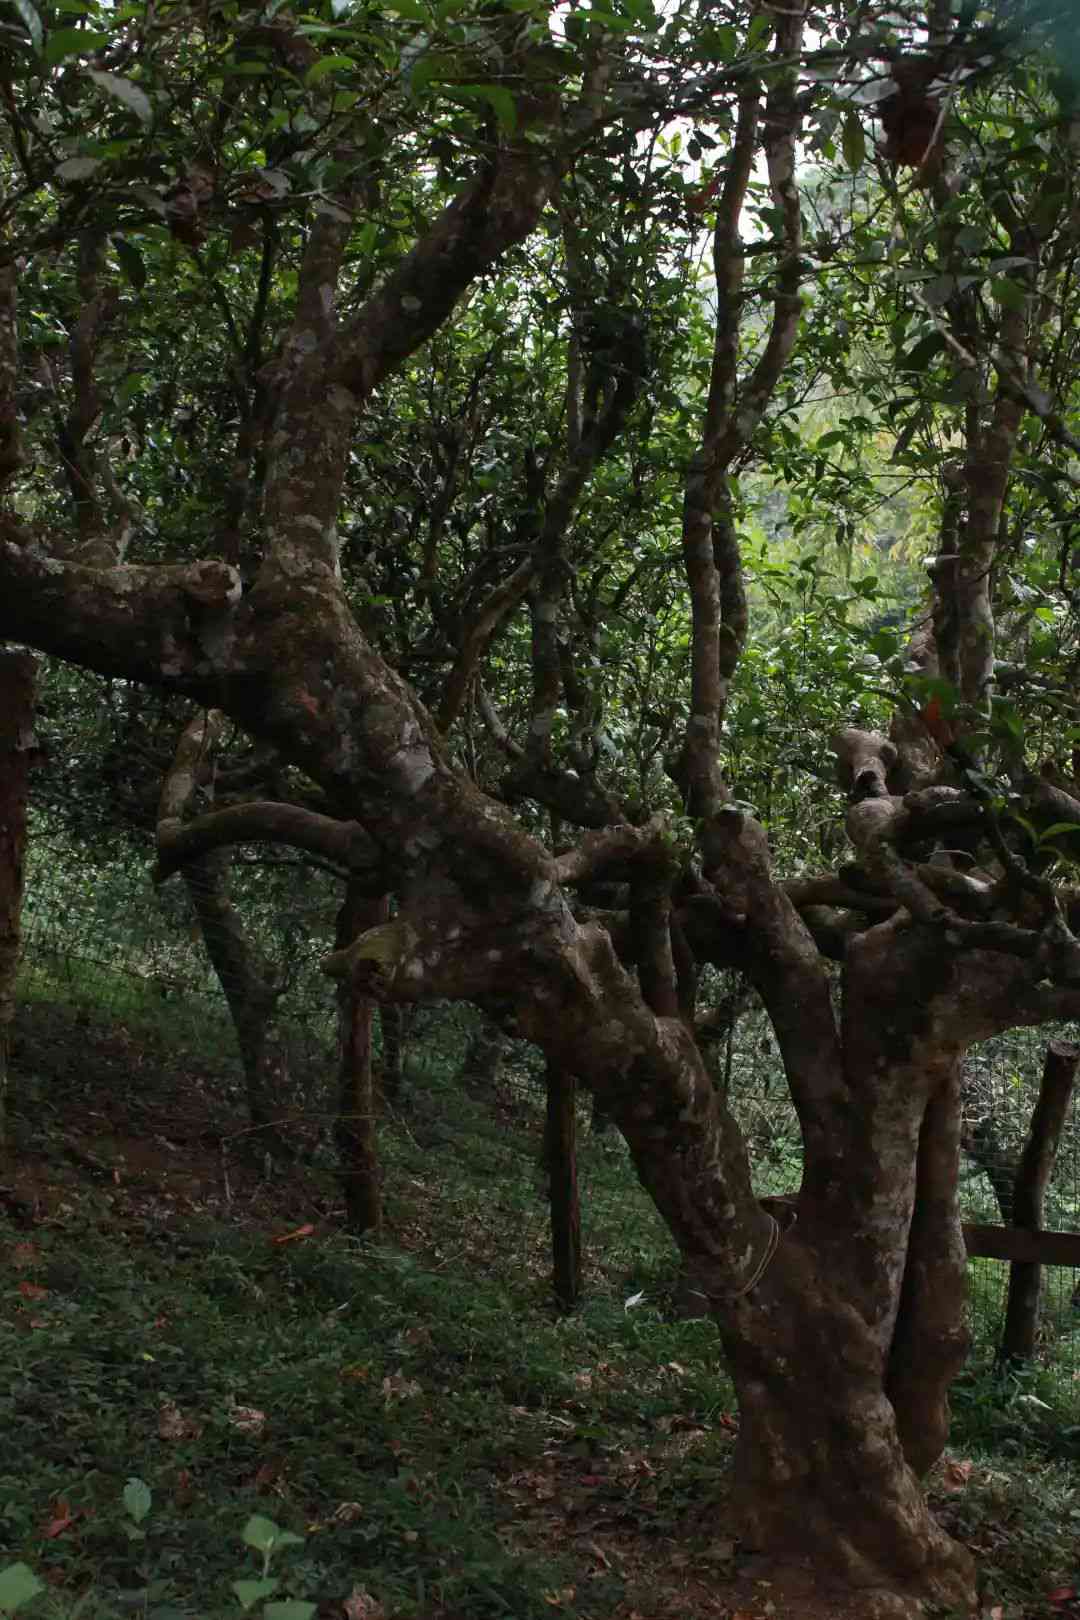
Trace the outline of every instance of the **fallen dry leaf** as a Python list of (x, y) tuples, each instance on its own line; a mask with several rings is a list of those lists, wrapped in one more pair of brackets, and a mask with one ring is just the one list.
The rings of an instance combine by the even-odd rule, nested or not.
[(942, 1483), (945, 1490), (954, 1494), (965, 1490), (970, 1480), (973, 1470), (973, 1463), (969, 1460), (947, 1459), (944, 1465)]
[(171, 1400), (166, 1400), (160, 1405), (158, 1413), (158, 1435), (164, 1440), (173, 1441), (198, 1438), (202, 1432), (202, 1425), (196, 1420), (185, 1417), (176, 1403)]
[(339, 1504), (331, 1516), (332, 1521), (342, 1524), (348, 1524), (355, 1523), (364, 1516), (364, 1508), (359, 1502), (350, 1501)]
[(279, 1495), (284, 1494), (283, 1479), (285, 1472), (285, 1464), (283, 1459), (275, 1458), (260, 1465), (253, 1478), (252, 1487), (257, 1493), (272, 1492)]
[(342, 1606), (347, 1620), (384, 1620), (385, 1611), (381, 1603), (370, 1594), (360, 1588), (354, 1588), (351, 1594), (343, 1602)]
[(42, 1531), (43, 1539), (56, 1539), (67, 1531), (80, 1519), (86, 1516), (85, 1509), (71, 1509), (66, 1500), (58, 1499), (53, 1504), (52, 1517)]
[(307, 1223), (295, 1229), (272, 1238), (272, 1243), (279, 1246), (309, 1237), (316, 1231), (313, 1223)]
[(237, 1404), (233, 1401), (229, 1404), (227, 1415), (230, 1425), (243, 1433), (258, 1434), (266, 1424), (266, 1413), (258, 1409)]
[(396, 1373), (383, 1378), (381, 1387), (387, 1406), (393, 1399), (402, 1399), (413, 1398), (422, 1394), (422, 1386), (414, 1380), (407, 1379), (399, 1368)]

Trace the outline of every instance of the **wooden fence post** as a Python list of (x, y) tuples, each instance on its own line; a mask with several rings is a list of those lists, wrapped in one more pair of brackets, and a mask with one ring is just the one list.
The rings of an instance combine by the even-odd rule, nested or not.
[[(1056, 1039), (1048, 1044), (1039, 1096), (1033, 1112), (1028, 1137), (1018, 1167), (1013, 1189), (1012, 1218), (1013, 1226), (1037, 1232), (1042, 1227), (1044, 1196), (1066, 1117), (1080, 1055), (1080, 1047)], [(1012, 1261), (1004, 1325), (998, 1356), (998, 1365), (1004, 1367), (1030, 1360), (1035, 1352), (1043, 1266), (1037, 1261)]]
[(549, 1178), (554, 1284), (556, 1298), (562, 1310), (572, 1310), (579, 1300), (582, 1286), (580, 1205), (577, 1175), (576, 1118), (576, 1078), (556, 1063), (549, 1062), (546, 1070), (547, 1100), (544, 1159)]

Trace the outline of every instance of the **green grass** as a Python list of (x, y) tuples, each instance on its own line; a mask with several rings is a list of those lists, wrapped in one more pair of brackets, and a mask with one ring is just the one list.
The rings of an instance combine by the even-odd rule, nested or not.
[[(376, 1592), (396, 1615), (419, 1614), (431, 1600), (475, 1617), (547, 1615), (546, 1595), (571, 1579), (559, 1559), (519, 1555), (511, 1543), (515, 1504), (498, 1483), (547, 1463), (587, 1470), (586, 1457), (650, 1438), (665, 1417), (707, 1423), (719, 1399), (713, 1330), (703, 1323), (669, 1328), (650, 1310), (627, 1314), (610, 1296), (595, 1297), (578, 1318), (556, 1319), (534, 1280), (438, 1271), (394, 1249), (365, 1249), (340, 1237), (276, 1248), (266, 1235), (196, 1227), (123, 1239), (120, 1233), (54, 1229), (34, 1242), (40, 1256), (28, 1273), (48, 1294), (29, 1302), (9, 1296), (2, 1337), (6, 1376), (0, 1407), (5, 1461), (0, 1471), (0, 1536), (10, 1556), (24, 1560), (69, 1594), (91, 1586), (105, 1602), (167, 1576), (184, 1613), (228, 1613), (228, 1580), (244, 1570), (238, 1532), (249, 1512), (262, 1510), (306, 1537), (303, 1553), (290, 1560), (290, 1582), (304, 1597), (345, 1596), (355, 1581)], [(124, 1532), (121, 1492), (131, 1474), (145, 1479), (155, 1497), (146, 1543), (133, 1550)], [(42, 1536), (58, 1501), (87, 1516), (53, 1540)], [(180, 1413), (180, 1435), (162, 1438), (162, 1408)], [(241, 1409), (260, 1411), (266, 1420), (245, 1428)], [(664, 1484), (672, 1504), (682, 1487), (676, 1476)], [(678, 1355), (678, 1377), (664, 1366)]]
[[(379, 1596), (388, 1614), (539, 1618), (581, 1575), (560, 1534), (548, 1533), (542, 1481), (557, 1479), (589, 1503), (623, 1498), (610, 1473), (629, 1446), (645, 1450), (677, 1423), (700, 1431), (702, 1445), (632, 1504), (632, 1524), (671, 1531), (691, 1499), (722, 1473), (726, 1431), (708, 1448), (710, 1420), (732, 1397), (716, 1366), (716, 1332), (710, 1323), (668, 1323), (654, 1300), (626, 1310), (626, 1296), (671, 1278), (674, 1251), (630, 1175), (623, 1150), (591, 1143), (582, 1156), (591, 1253), (589, 1296), (579, 1314), (565, 1318), (552, 1309), (547, 1274), (547, 1223), (536, 1160), (539, 1112), (528, 1094), (495, 1122), (434, 1063), (412, 1071), (414, 1102), (384, 1129), (389, 1240), (371, 1248), (320, 1224), (317, 1234), (278, 1246), (271, 1239), (300, 1222), (296, 1199), (318, 1195), (318, 1178), (283, 1190), (280, 1216), (270, 1187), (224, 1217), (220, 1207), (179, 1217), (150, 1190), (64, 1184), (51, 1221), (32, 1232), (29, 1251), (7, 1233), (0, 1343), (6, 1377), (0, 1390), (0, 1547), (45, 1578), (49, 1591), (30, 1612), (61, 1613), (86, 1593), (85, 1616), (136, 1612), (212, 1616), (240, 1612), (229, 1582), (259, 1569), (239, 1532), (254, 1511), (306, 1538), (280, 1559), (285, 1591), (313, 1600), (345, 1597), (356, 1584)], [(23, 1125), (37, 1153), (48, 1155), (50, 1132), (99, 1099), (84, 1026), (70, 1027), (70, 1073), (61, 1074), (63, 1008), (51, 1006), (48, 1043), (29, 1079), (45, 1115)], [(602, 1572), (567, 1613), (610, 1615), (625, 1583)], [(132, 1542), (121, 1493), (133, 1475), (152, 1491), (145, 1541)], [(136, 1100), (168, 1108), (178, 1080), (167, 1072)], [(150, 1025), (132, 1018), (127, 1034), (146, 1041)], [(111, 1084), (118, 1052), (106, 1045)]]
[[(47, 1583), (27, 1615), (210, 1620), (242, 1612), (231, 1582), (261, 1575), (262, 1561), (241, 1535), (254, 1513), (303, 1538), (274, 1557), (277, 1597), (321, 1603), (327, 1616), (356, 1587), (374, 1596), (392, 1620), (547, 1620), (553, 1613), (588, 1620), (658, 1613), (673, 1557), (707, 1564), (722, 1524), (732, 1400), (712, 1323), (672, 1321), (664, 1306), (677, 1267), (673, 1248), (615, 1136), (584, 1136), (580, 1158), (588, 1289), (579, 1313), (563, 1317), (551, 1307), (546, 1206), (538, 1164), (542, 1094), (521, 1068), (485, 1103), (455, 1079), (465, 1039), (451, 1018), (413, 1053), (404, 1102), (383, 1127), (388, 1237), (377, 1247), (349, 1240), (328, 1220), (335, 1184), (317, 1165), (277, 1184), (238, 1174), (229, 1202), (219, 1188), (175, 1198), (147, 1175), (86, 1183), (52, 1159), (55, 1142), (109, 1105), (94, 1146), (107, 1162), (111, 1131), (153, 1137), (183, 1108), (214, 1132), (232, 1119), (228, 1094), (194, 1085), (189, 1062), (156, 1038), (158, 1007), (131, 1008), (124, 1032), (96, 1028), (55, 999), (24, 1008), (20, 1131), (48, 1188), (48, 1218), (26, 1235), (1, 1225), (0, 1566), (22, 1560)], [(1076, 1386), (1045, 1370), (1024, 1385), (971, 1376), (959, 1388), (952, 1455), (975, 1462), (964, 1491), (939, 1495), (949, 1525), (972, 1543), (1010, 1617), (1050, 1615), (1044, 1594), (1076, 1573)], [(151, 1509), (136, 1527), (122, 1497), (133, 1475), (150, 1487)], [(316, 1231), (283, 1244), (272, 1241), (311, 1222)], [(208, 1067), (218, 1037), (203, 1029)]]

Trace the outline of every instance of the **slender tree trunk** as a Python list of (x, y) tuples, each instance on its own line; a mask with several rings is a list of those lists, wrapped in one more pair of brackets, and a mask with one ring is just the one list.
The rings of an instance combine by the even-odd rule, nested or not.
[(227, 878), (229, 857), (223, 850), (186, 863), (182, 872), (200, 927), (204, 944), (230, 1011), (242, 1063), (249, 1115), (256, 1151), (287, 1159), (292, 1153), (281, 1132), (281, 1112), (286, 1103), (289, 1072), (287, 1052), (274, 1018), (280, 990), (270, 982), (268, 972), (253, 950), (229, 895)]
[[(355, 1234), (378, 1233), (382, 1225), (381, 1178), (377, 1144), (373, 1052), (374, 1001), (346, 981), (338, 989), (339, 1021), (339, 1101), (334, 1133), (340, 1155), (347, 1229)], [(372, 898), (350, 883), (337, 917), (337, 949), (344, 949), (361, 933), (389, 919), (389, 897)]]
[(577, 1083), (575, 1076), (557, 1063), (549, 1062), (547, 1068), (547, 1107), (545, 1137), (545, 1161), (549, 1180), (554, 1290), (560, 1308), (570, 1311), (578, 1304), (582, 1286), (580, 1208), (577, 1173), (576, 1116)]
[(10, 1038), (15, 1008), (15, 984), (19, 961), (26, 839), (29, 774), (35, 751), (33, 732), (36, 662), (30, 653), (0, 647), (0, 1155), (7, 1150), (10, 1073)]
[(380, 1083), (384, 1099), (391, 1103), (399, 1102), (402, 1094), (403, 1078), (405, 1019), (405, 1009), (398, 1003), (384, 1003), (379, 1010), (381, 1045)]
[(494, 1024), (484, 1019), (472, 1037), (463, 1063), (462, 1076), (468, 1087), (488, 1098), (500, 1079), (509, 1046), (509, 1040)]
[[(1035, 1231), (1042, 1227), (1044, 1197), (1068, 1110), (1080, 1056), (1079, 1047), (1060, 1041), (1050, 1041), (1047, 1048), (1039, 1097), (1033, 1112), (1028, 1136), (1015, 1179), (1012, 1203), (1013, 1225)], [(998, 1357), (999, 1365), (1008, 1366), (1030, 1360), (1035, 1354), (1043, 1267), (1036, 1262), (1012, 1262), (1004, 1326)]]

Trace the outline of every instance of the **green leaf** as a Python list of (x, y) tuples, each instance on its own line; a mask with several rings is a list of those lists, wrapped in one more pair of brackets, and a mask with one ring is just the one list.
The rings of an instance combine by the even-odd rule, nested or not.
[(1027, 300), (1027, 293), (1024, 287), (1006, 276), (1002, 276), (994, 279), (991, 284), (991, 290), (994, 298), (1003, 308), (1017, 310), (1024, 308)]
[(735, 27), (727, 23), (711, 29), (703, 36), (699, 50), (699, 54), (712, 60), (724, 62), (732, 60), (736, 56), (738, 49), (738, 39)]
[(40, 52), (42, 48), (44, 35), (41, 17), (30, 0), (14, 0), (15, 8), (27, 29), (35, 49)]
[(317, 1614), (317, 1604), (299, 1600), (284, 1600), (286, 1601), (268, 1603), (263, 1610), (264, 1620), (310, 1620)]
[(44, 52), (44, 60), (52, 66), (71, 54), (90, 54), (109, 44), (110, 37), (107, 33), (73, 28), (66, 28), (51, 31)]
[(281, 1528), (274, 1521), (257, 1514), (250, 1517), (242, 1533), (242, 1539), (248, 1545), (265, 1554), (279, 1547), (302, 1544), (304, 1538)]
[(0, 1611), (6, 1614), (13, 1614), (24, 1604), (28, 1602), (45, 1589), (43, 1584), (25, 1563), (20, 1562), (11, 1565), (0, 1572)]
[(866, 146), (865, 135), (860, 118), (853, 108), (845, 114), (842, 136), (842, 150), (846, 165), (852, 171), (857, 171), (863, 164), (866, 154)]
[(280, 1583), (275, 1576), (262, 1579), (240, 1579), (232, 1582), (232, 1588), (245, 1611), (251, 1608), (257, 1601), (270, 1596), (276, 1591)]
[(900, 647), (901, 638), (899, 632), (885, 628), (881, 628), (870, 637), (868, 644), (871, 651), (883, 662), (894, 656)]
[[(136, 1525), (140, 1524), (150, 1511), (152, 1499), (150, 1489), (142, 1479), (136, 1476), (128, 1477), (122, 1496), (125, 1509)], [(120, 246), (114, 242), (115, 248)]]
[(1062, 822), (1054, 824), (1042, 831), (1039, 835), (1039, 842), (1042, 843), (1065, 834), (1080, 834), (1080, 825)]
[(117, 404), (122, 407), (126, 405), (144, 389), (146, 380), (140, 372), (133, 372), (124, 378), (114, 395)]
[(997, 736), (1005, 736), (1022, 743), (1024, 736), (1023, 719), (1013, 703), (1000, 698), (995, 698), (992, 703), (991, 722), (993, 732)]
[(945, 341), (941, 333), (935, 330), (919, 339), (908, 352), (897, 361), (898, 369), (910, 372), (922, 373), (937, 356), (945, 346)]
[(491, 84), (474, 84), (455, 87), (455, 96), (486, 100), (493, 108), (500, 126), (506, 133), (513, 133), (517, 125), (517, 113), (514, 96), (504, 87)]
[(457, 70), (457, 64), (452, 56), (442, 53), (427, 51), (414, 62), (409, 75), (410, 92), (414, 97), (423, 94), (432, 83), (444, 82), (453, 78)]
[(65, 182), (72, 183), (87, 179), (94, 174), (101, 165), (100, 159), (89, 157), (74, 157), (61, 163), (54, 172), (55, 178)]
[(355, 63), (352, 58), (341, 55), (333, 55), (321, 59), (312, 66), (306, 73), (304, 77), (305, 86), (310, 88), (332, 73), (343, 69), (348, 70), (355, 68)]
[(87, 74), (100, 89), (119, 100), (145, 124), (151, 123), (153, 118), (153, 109), (151, 101), (144, 90), (127, 78), (95, 69), (86, 69)]
[(746, 50), (751, 52), (766, 43), (772, 31), (773, 24), (771, 18), (763, 13), (759, 13), (751, 20), (747, 35)]
[(970, 225), (964, 225), (956, 232), (955, 243), (957, 250), (969, 256), (974, 256), (981, 252), (986, 246), (986, 239), (982, 230)]
[(134, 244), (122, 237), (112, 237), (112, 244), (121, 268), (126, 278), (136, 290), (141, 290), (145, 284), (147, 273), (142, 256)]
[(1029, 257), (1021, 256), (1006, 256), (992, 259), (988, 266), (988, 270), (995, 275), (1017, 268), (1029, 268), (1033, 262)]
[(923, 300), (930, 308), (935, 309), (945, 304), (949, 298), (957, 291), (957, 281), (955, 276), (951, 274), (942, 274), (931, 278), (926, 284), (923, 290)]

